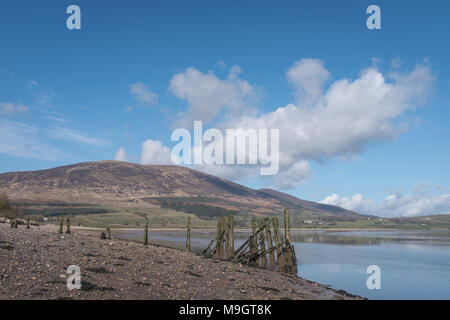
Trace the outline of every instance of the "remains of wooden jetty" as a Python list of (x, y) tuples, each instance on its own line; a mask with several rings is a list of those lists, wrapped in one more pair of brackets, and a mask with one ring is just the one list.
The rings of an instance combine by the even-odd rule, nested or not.
[[(289, 222), (289, 210), (285, 208), (284, 213), (285, 235), (283, 239), (280, 234), (278, 217), (266, 218), (261, 218), (257, 221), (253, 220), (251, 225), (252, 233), (246, 241), (236, 250), (234, 250), (233, 214), (227, 217), (219, 217), (217, 225), (217, 234), (216, 239), (212, 240), (206, 249), (202, 252), (202, 256), (211, 258), (213, 257), (223, 260), (227, 260), (252, 266), (258, 266), (265, 269), (269, 260), (269, 270), (277, 270), (284, 273), (293, 274), (297, 274), (297, 262), (293, 245), (291, 244), (291, 240)], [(272, 234), (271, 225), (274, 229)]]

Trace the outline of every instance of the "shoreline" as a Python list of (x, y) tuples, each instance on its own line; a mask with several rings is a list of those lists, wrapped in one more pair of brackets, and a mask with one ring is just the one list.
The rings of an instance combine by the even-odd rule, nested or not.
[[(334, 232), (357, 231), (448, 231), (450, 228), (426, 228), (428, 229), (414, 228), (405, 229), (399, 228), (337, 228), (290, 228), (290, 230), (295, 232), (300, 231), (327, 231)], [(186, 231), (186, 228), (150, 228), (149, 226), (148, 231)], [(107, 228), (76, 226), (71, 226), (72, 229), (77, 230), (84, 230), (101, 231)], [(110, 227), (111, 231), (115, 230), (120, 231), (137, 231), (144, 230), (144, 228), (118, 228)], [(191, 231), (216, 232), (218, 231), (214, 228), (197, 228), (191, 227)], [(249, 228), (235, 228), (234, 231), (237, 232), (250, 232), (253, 230)], [(44, 224), (40, 226), (57, 226), (59, 225)]]
[[(57, 234), (57, 226), (54, 224), (51, 232), (48, 227), (33, 227), (30, 231), (21, 226), (17, 229), (10, 228), (8, 224), (0, 224), (0, 299), (135, 299), (166, 300), (179, 299), (210, 300), (215, 299), (224, 300), (231, 299), (244, 300), (309, 299), (365, 299), (340, 290), (336, 290), (324, 285), (301, 278), (267, 270), (215, 259), (206, 259), (192, 253), (170, 248), (151, 245), (146, 246), (132, 241), (120, 240), (100, 240), (97, 234), (85, 234), (86, 229), (73, 227), (72, 234)], [(81, 272), (82, 290), (68, 290), (66, 284), (68, 275), (66, 270), (69, 265), (79, 265)], [(105, 230), (94, 228), (87, 231)]]

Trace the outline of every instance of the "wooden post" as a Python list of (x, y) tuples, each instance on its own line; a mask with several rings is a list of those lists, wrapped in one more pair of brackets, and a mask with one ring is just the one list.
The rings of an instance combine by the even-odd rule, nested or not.
[(291, 242), (290, 231), (290, 226), (289, 211), (286, 207), (284, 210), (284, 215), (285, 233), (285, 241), (286, 239), (289, 243)]
[(61, 216), (60, 221), (59, 232), (57, 233), (62, 234), (63, 232), (63, 222), (64, 224), (63, 216)]
[(281, 270), (283, 267), (283, 263), (282, 248), (279, 246), (282, 241), (280, 236), (279, 229), (279, 222), (278, 217), (272, 217), (272, 226), (273, 224), (275, 242), (277, 249), (276, 248), (277, 254), (277, 261), (279, 270)]
[[(266, 236), (268, 247), (268, 249), (273, 248), (273, 244), (272, 239), (270, 227), (270, 220), (269, 218), (265, 218), (264, 220), (265, 226)], [(269, 253), (270, 270), (274, 271), (275, 269), (275, 263), (274, 250), (271, 250)]]
[(148, 217), (146, 217), (145, 220), (144, 236), (144, 245), (148, 245)]
[[(265, 245), (265, 239), (264, 232), (260, 232), (260, 239), (259, 243), (261, 252), (263, 252), (266, 250)], [(264, 253), (260, 258), (260, 265), (262, 268), (266, 268), (267, 264), (267, 261), (266, 256)], [(263, 219), (260, 219), (258, 222), (258, 227), (261, 228), (262, 228), (264, 224)]]
[(188, 217), (187, 220), (187, 225), (186, 242), (186, 251), (191, 252), (191, 217)]
[(111, 234), (110, 229), (108, 226), (106, 229), (106, 239), (111, 240)]
[(224, 217), (224, 232), (225, 230), (224, 237), (224, 252), (223, 257), (224, 259), (228, 259), (230, 255), (230, 222), (229, 217)]
[(27, 217), (26, 220), (27, 226), (26, 224), (26, 229), (30, 229), (30, 217)]
[(71, 234), (70, 225), (70, 219), (68, 216), (66, 221), (67, 223), (66, 234)]
[(293, 274), (297, 274), (298, 271), (296, 257), (295, 253), (294, 248), (289, 242), (286, 242), (286, 245), (282, 248), (283, 262), (283, 268), (279, 270), (284, 273)]
[[(256, 233), (256, 227), (257, 229), (256, 223), (256, 219), (255, 221), (253, 218), (251, 228), (252, 226), (252, 237), (250, 245), (250, 251), (252, 256), (254, 256), (257, 254), (258, 250), (258, 245)], [(251, 265), (253, 265), (257, 264), (258, 259), (254, 259), (250, 261), (249, 261)]]
[(227, 259), (228, 255), (228, 253), (229, 247), (228, 249), (229, 243), (229, 221), (227, 217), (222, 217), (222, 237), (221, 258), (223, 259)]
[(221, 257), (221, 247), (222, 239), (221, 241), (222, 229), (222, 221), (221, 217), (219, 217), (217, 223), (217, 227), (216, 244), (216, 258), (220, 259)]
[(233, 219), (234, 217), (232, 213), (231, 213), (229, 217), (229, 253), (227, 258), (229, 258), (233, 255), (234, 251), (234, 232)]

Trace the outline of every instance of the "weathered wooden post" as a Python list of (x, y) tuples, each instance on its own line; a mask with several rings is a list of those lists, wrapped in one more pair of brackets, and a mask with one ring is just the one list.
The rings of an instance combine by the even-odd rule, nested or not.
[(224, 217), (224, 249), (223, 258), (227, 260), (230, 255), (230, 222), (229, 217)]
[(222, 239), (221, 241), (222, 229), (222, 221), (221, 217), (218, 217), (217, 226), (216, 245), (216, 258), (220, 259), (221, 257), (221, 247)]
[(186, 251), (191, 252), (191, 217), (188, 217), (187, 220), (187, 225), (186, 242)]
[(233, 255), (234, 251), (234, 232), (233, 219), (234, 217), (232, 213), (231, 213), (229, 217), (229, 253), (227, 258), (229, 258)]
[[(272, 249), (273, 248), (273, 244), (272, 239), (270, 227), (270, 220), (269, 218), (265, 218), (264, 221), (265, 225), (265, 229), (266, 237), (268, 245), (268, 249)], [(269, 253), (269, 259), (270, 265), (269, 263), (270, 269), (270, 270), (274, 271), (275, 269), (275, 263), (274, 250), (271, 250)]]
[(144, 245), (148, 245), (148, 217), (146, 217), (145, 220), (144, 236)]
[(111, 240), (111, 234), (110, 229), (108, 226), (106, 229), (106, 239)]
[(27, 217), (26, 220), (27, 226), (26, 224), (26, 229), (30, 229), (30, 217)]
[(283, 263), (283, 267), (280, 271), (291, 274), (296, 274), (298, 270), (297, 265), (296, 257), (294, 248), (291, 243), (290, 226), (289, 215), (289, 211), (286, 207), (284, 211), (285, 231), (285, 238), (286, 242), (282, 249)]
[(70, 219), (68, 216), (66, 222), (67, 223), (66, 234), (71, 234), (70, 225)]
[[(252, 222), (252, 236), (251, 240), (250, 247), (251, 256), (256, 256), (256, 255), (258, 251), (258, 243), (256, 233), (257, 226), (256, 224), (256, 220), (253, 219)], [(251, 259), (249, 264), (256, 265), (259, 259)]]
[(61, 216), (60, 221), (59, 232), (57, 233), (62, 234), (63, 232), (63, 222), (64, 224), (63, 216)]
[[(265, 243), (265, 239), (264, 232), (260, 232), (259, 235), (259, 244), (261, 252), (263, 252), (266, 250)], [(267, 264), (266, 254), (262, 254), (260, 258), (260, 265), (262, 268), (266, 268)], [(264, 224), (263, 219), (259, 219), (258, 223), (258, 227), (261, 228), (262, 228)]]
[(295, 274), (298, 272), (297, 265), (296, 257), (295, 253), (294, 248), (288, 241), (285, 246), (284, 245), (282, 249), (283, 259), (283, 267), (281, 270), (282, 272), (290, 274)]
[(291, 242), (290, 231), (290, 225), (289, 212), (288, 208), (285, 208), (284, 211), (284, 215), (285, 233), (285, 240), (289, 241), (289, 243)]
[(221, 259), (225, 259), (228, 257), (229, 243), (229, 222), (228, 218), (224, 216), (223, 218), (222, 216), (222, 234)]
[(276, 248), (277, 254), (277, 261), (279, 270), (281, 270), (283, 267), (283, 261), (282, 248), (280, 247), (281, 241), (282, 243), (281, 237), (279, 231), (279, 224), (278, 217), (272, 217), (272, 226), (273, 224), (275, 242), (277, 249)]

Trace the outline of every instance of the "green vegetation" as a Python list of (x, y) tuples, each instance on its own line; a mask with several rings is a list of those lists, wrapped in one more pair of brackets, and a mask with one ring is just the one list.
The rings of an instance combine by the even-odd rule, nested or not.
[[(22, 205), (25, 216), (41, 223), (59, 224), (62, 217), (70, 218), (71, 225), (103, 228), (107, 226), (114, 228), (143, 228), (147, 217), (150, 228), (186, 228), (186, 219), (191, 216), (192, 228), (214, 228), (218, 217), (234, 214), (234, 227), (239, 228), (250, 228), (252, 219), (256, 217), (282, 216), (282, 212), (275, 214), (250, 214), (248, 208), (241, 207), (245, 204), (203, 197), (168, 197), (164, 198), (150, 198), (144, 199), (154, 207), (107, 207), (90, 205), (81, 203), (77, 204), (51, 203)], [(410, 218), (384, 218), (372, 216), (351, 215), (336, 211), (327, 212), (290, 205), (290, 228), (327, 229), (341, 228), (346, 229), (415, 229), (450, 228), (450, 215), (440, 215)], [(22, 216), (22, 211), (12, 207), (6, 195), (0, 195), (0, 214), (7, 218), (17, 220)], [(226, 208), (239, 208), (239, 211)], [(280, 225), (281, 229), (285, 225)]]

